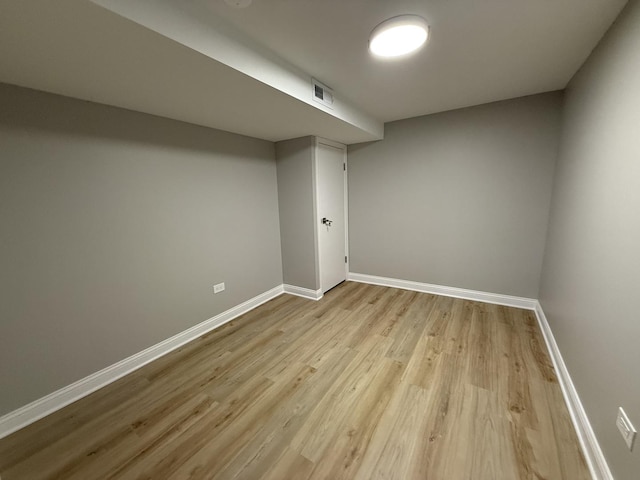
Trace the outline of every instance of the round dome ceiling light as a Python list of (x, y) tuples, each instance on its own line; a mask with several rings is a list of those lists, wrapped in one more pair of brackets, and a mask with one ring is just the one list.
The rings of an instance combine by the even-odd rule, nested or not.
[(408, 54), (420, 48), (427, 40), (429, 33), (429, 27), (425, 19), (416, 15), (401, 15), (387, 20), (375, 27), (370, 36), (369, 43), (369, 49), (374, 55), (382, 57), (396, 57)]

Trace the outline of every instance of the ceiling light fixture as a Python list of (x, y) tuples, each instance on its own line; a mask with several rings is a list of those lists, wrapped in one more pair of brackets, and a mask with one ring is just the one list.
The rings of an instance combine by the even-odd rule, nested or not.
[(374, 55), (382, 57), (395, 57), (405, 55), (419, 49), (427, 40), (429, 33), (429, 27), (425, 19), (416, 15), (402, 15), (386, 20), (375, 27), (370, 36), (369, 43), (369, 49)]

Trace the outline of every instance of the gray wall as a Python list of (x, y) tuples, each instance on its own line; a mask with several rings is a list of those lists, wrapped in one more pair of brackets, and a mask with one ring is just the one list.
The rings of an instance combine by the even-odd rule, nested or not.
[(285, 284), (316, 290), (320, 287), (316, 266), (316, 236), (314, 230), (313, 155), (314, 137), (304, 137), (276, 143), (278, 194), (280, 213), (280, 230), (282, 250), (283, 276)]
[(556, 92), (389, 123), (385, 126), (385, 140), (349, 147), (349, 213), (350, 269), (354, 272), (518, 296), (537, 298), (559, 134), (562, 94)]
[(540, 300), (589, 418), (616, 479), (640, 479), (640, 445), (637, 439), (634, 453), (629, 452), (615, 426), (616, 410), (620, 406), (624, 407), (636, 427), (640, 429), (640, 316), (637, 300), (640, 280), (640, 3), (632, 2), (568, 87), (563, 125), (563, 135), (552, 204), (552, 213), (541, 284)]
[[(165, 339), (282, 283), (275, 155), (272, 143), (173, 121), (0, 84), (0, 385), (0, 415), (12, 410)], [(213, 296), (212, 284), (225, 281), (226, 292)]]

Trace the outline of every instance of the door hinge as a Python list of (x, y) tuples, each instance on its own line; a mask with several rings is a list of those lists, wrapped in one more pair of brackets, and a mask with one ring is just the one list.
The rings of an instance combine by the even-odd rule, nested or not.
[(347, 263), (347, 256), (345, 256), (345, 263)]
[(346, 171), (346, 163), (343, 163), (343, 170)]

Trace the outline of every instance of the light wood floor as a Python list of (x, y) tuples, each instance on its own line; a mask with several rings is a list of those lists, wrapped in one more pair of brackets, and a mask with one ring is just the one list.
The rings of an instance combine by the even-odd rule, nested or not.
[(2, 480), (23, 479), (279, 479), (414, 479), (445, 480), (590, 479), (533, 312), (382, 287), (347, 282), (332, 290), (318, 303), (284, 294), (242, 317), (80, 401), (0, 441), (0, 473)]

